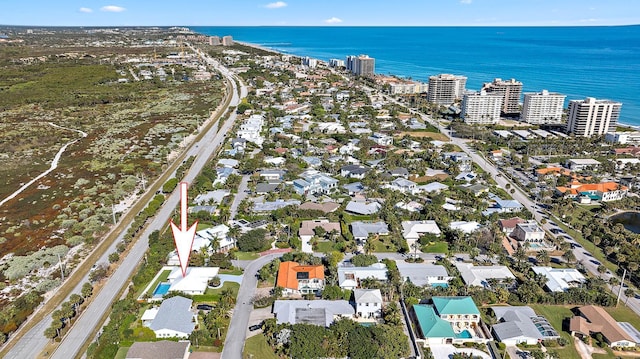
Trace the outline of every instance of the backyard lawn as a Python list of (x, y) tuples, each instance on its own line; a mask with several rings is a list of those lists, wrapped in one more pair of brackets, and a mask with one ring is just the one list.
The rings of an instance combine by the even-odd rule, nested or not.
[(243, 359), (255, 358), (266, 359), (278, 359), (278, 356), (276, 356), (271, 348), (268, 344), (263, 334), (258, 334), (246, 340), (243, 355)]
[(323, 253), (327, 253), (335, 250), (334, 247), (334, 242), (330, 241), (319, 241), (316, 246), (316, 247), (315, 251)]

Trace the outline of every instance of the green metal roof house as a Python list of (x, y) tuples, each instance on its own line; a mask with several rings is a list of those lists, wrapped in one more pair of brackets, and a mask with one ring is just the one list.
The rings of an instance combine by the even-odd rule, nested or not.
[(471, 297), (432, 297), (433, 305), (425, 304), (418, 304), (413, 306), (413, 312), (420, 336), (427, 345), (462, 343), (471, 341), (476, 342), (483, 342), (487, 340), (483, 336), (481, 330), (478, 329), (480, 318), (480, 313)]

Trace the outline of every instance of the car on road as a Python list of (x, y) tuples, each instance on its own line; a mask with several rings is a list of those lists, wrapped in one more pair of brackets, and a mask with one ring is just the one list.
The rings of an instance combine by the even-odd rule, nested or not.
[(602, 263), (594, 259), (593, 259), (589, 261), (596, 265), (600, 266), (601, 264)]

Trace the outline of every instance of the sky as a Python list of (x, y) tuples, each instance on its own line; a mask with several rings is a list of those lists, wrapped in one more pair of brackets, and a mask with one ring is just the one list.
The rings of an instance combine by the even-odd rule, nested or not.
[(281, 0), (190, 0), (184, 1), (144, 0), (0, 0), (0, 25), (63, 26), (588, 26), (640, 24), (640, 1), (634, 0)]

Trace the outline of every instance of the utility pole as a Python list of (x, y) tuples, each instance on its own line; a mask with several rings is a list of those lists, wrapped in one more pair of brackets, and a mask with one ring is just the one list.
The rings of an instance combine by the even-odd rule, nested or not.
[(623, 275), (620, 283), (620, 287), (618, 293), (616, 304), (616, 308), (617, 307), (622, 293), (622, 290), (624, 286), (624, 281), (626, 274), (627, 270), (625, 268), (623, 271)]
[(111, 204), (112, 214), (113, 223), (115, 226), (116, 222), (116, 219), (115, 208), (113, 204)]
[(60, 255), (58, 254), (59, 263), (60, 267), (61, 275), (61, 282), (64, 282), (64, 272), (63, 263), (62, 263)]

